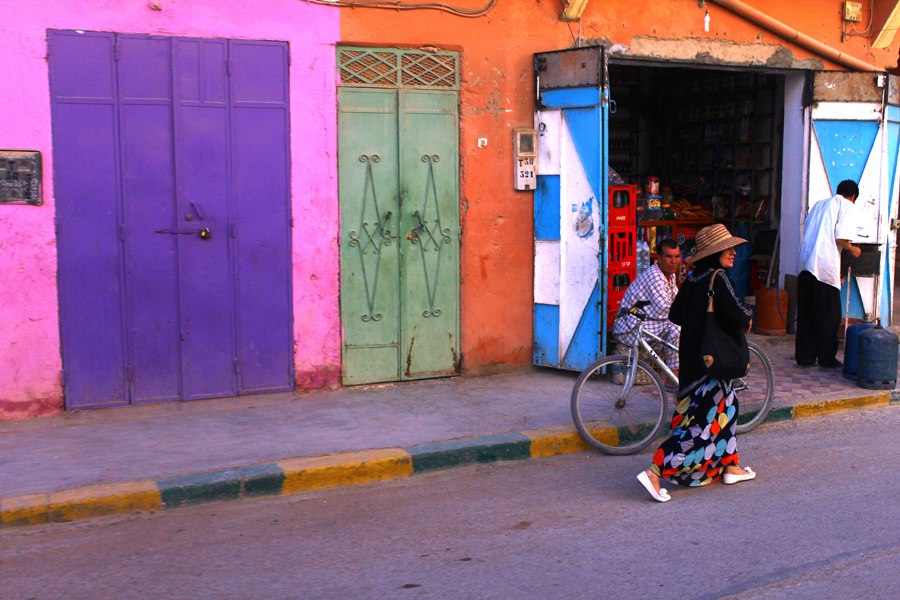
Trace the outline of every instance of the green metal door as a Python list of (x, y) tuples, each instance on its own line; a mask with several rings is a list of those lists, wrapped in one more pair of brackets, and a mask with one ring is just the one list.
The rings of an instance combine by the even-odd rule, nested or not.
[(400, 304), (398, 300), (400, 283), (398, 228), (400, 222), (397, 93), (392, 90), (343, 88), (339, 90), (339, 157), (341, 220), (341, 311), (343, 330), (343, 379), (345, 384), (397, 380), (399, 375)]
[(401, 208), (401, 338), (402, 378), (416, 378), (452, 374), (458, 371), (458, 272), (459, 256), (458, 165), (456, 94), (451, 92), (400, 91), (401, 142), (400, 146)]
[[(339, 91), (339, 174), (341, 217), (341, 307), (343, 331), (343, 380), (346, 385), (453, 375), (459, 372), (459, 239), (457, 90), (423, 89), (431, 86), (404, 87), (400, 84), (387, 87), (342, 87)], [(377, 54), (395, 59), (399, 71), (411, 52), (377, 49)], [(344, 49), (359, 55), (360, 49)], [(348, 82), (347, 74), (342, 72), (344, 84)]]

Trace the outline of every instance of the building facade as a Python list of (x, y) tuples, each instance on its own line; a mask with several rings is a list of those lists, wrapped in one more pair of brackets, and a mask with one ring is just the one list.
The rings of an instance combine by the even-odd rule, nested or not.
[(336, 10), (291, 0), (249, 4), (227, 1), (91, 2), (44, 0), (9, 10), (1, 34), (4, 82), (0, 103), (10, 114), (0, 127), (6, 159), (21, 158), (16, 170), (26, 170), (36, 152), (41, 158), (40, 198), (0, 204), (0, 245), (3, 249), (0, 293), (4, 301), (0, 416), (9, 417), (40, 415), (73, 408), (111, 406), (236, 394), (336, 384), (339, 374), (337, 209), (334, 52), (339, 26)]
[[(755, 0), (749, 3), (687, 0), (577, 3), (584, 11), (565, 21), (559, 2), (463, 0), (436, 8), (342, 6), (342, 2), (275, 0), (248, 4), (224, 0), (103, 1), (41, 0), (7, 14), (0, 36), (4, 79), (0, 135), (7, 185), (0, 208), (1, 281), (0, 418), (36, 416), (58, 411), (463, 374), (477, 375), (530, 365), (536, 354), (535, 303), (554, 306), (540, 261), (534, 219), (540, 192), (517, 188), (516, 131), (539, 128), (540, 77), (534, 54), (588, 46), (606, 47), (605, 100), (596, 105), (603, 131), (593, 157), (635, 183), (654, 173), (678, 195), (702, 195), (716, 218), (748, 234), (776, 230), (781, 243), (767, 252), (780, 285), (790, 285), (803, 218), (810, 203), (830, 195), (840, 177), (859, 178), (868, 221), (862, 233), (884, 244), (882, 277), (861, 280), (845, 290), (854, 317), (890, 315), (894, 246), (890, 219), (896, 216), (897, 116), (889, 70), (896, 69), (898, 43), (892, 39), (895, 2), (875, 2), (855, 21), (844, 19), (841, 2)], [(598, 283), (578, 280), (571, 289), (583, 295), (562, 319), (572, 331), (553, 334), (563, 355), (585, 309), (605, 316), (609, 299), (580, 292)], [(607, 173), (581, 190), (594, 199), (596, 234), (607, 236)], [(561, 227), (584, 227), (583, 199), (559, 198)], [(555, 175), (541, 162), (538, 136), (537, 177)], [(607, 278), (609, 265), (601, 258), (594, 277)]]

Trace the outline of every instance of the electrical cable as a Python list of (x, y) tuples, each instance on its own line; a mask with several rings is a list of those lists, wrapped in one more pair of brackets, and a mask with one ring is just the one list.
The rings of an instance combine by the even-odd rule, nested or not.
[(569, 21), (565, 21), (570, 34), (573, 40), (573, 46), (577, 48), (579, 45), (576, 37), (572, 29)]
[(462, 17), (472, 18), (482, 16), (493, 8), (498, 0), (488, 0), (486, 5), (482, 8), (476, 9), (470, 9), (458, 8), (447, 4), (434, 2), (425, 2), (413, 4), (403, 3), (398, 0), (375, 0), (370, 2), (350, 0), (302, 0), (308, 3), (343, 8), (373, 8), (405, 11), (423, 9), (444, 11)]
[(861, 31), (857, 30), (855, 25), (852, 25), (848, 28), (846, 24), (847, 22), (842, 19), (841, 27), (842, 29), (842, 43), (846, 37), (855, 36), (868, 36), (874, 21), (873, 6), (874, 0), (869, 0), (869, 22), (865, 29)]
[[(569, 32), (573, 40), (573, 44), (576, 48), (580, 46), (579, 42), (571, 28), (571, 23), (569, 20), (565, 19), (566, 24)], [(560, 0), (561, 9), (565, 9), (568, 0)]]

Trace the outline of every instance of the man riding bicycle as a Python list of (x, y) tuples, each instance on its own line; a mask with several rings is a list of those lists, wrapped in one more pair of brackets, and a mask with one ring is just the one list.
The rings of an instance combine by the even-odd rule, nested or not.
[[(641, 300), (651, 302), (643, 310), (647, 317), (644, 326), (644, 331), (648, 331), (669, 342), (677, 348), (679, 343), (680, 327), (668, 320), (669, 309), (678, 291), (676, 283), (676, 275), (681, 264), (681, 255), (679, 247), (674, 240), (667, 239), (657, 243), (658, 261), (638, 276), (629, 286), (624, 295), (619, 312), (613, 326), (613, 335), (619, 343), (630, 346), (634, 343), (635, 331), (639, 319), (627, 312), (636, 302)], [(678, 352), (658, 345), (651, 342), (651, 346), (662, 355), (667, 365), (677, 376), (679, 365)]]

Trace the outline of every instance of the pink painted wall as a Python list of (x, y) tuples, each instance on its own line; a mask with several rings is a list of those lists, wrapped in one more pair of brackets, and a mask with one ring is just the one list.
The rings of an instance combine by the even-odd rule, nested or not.
[(4, 116), (0, 121), (0, 148), (37, 150), (43, 154), (44, 205), (40, 206), (0, 205), (0, 418), (34, 416), (62, 410), (61, 364), (56, 277), (57, 262), (54, 229), (53, 163), (46, 41), (46, 29), (76, 29), (183, 36), (262, 39), (288, 41), (291, 49), (291, 97), (294, 324), (295, 364), (299, 388), (336, 384), (340, 369), (339, 260), (337, 242), (338, 229), (334, 46), (339, 34), (338, 10), (294, 0), (90, 0), (40, 0), (6, 8), (0, 26), (0, 102)]

